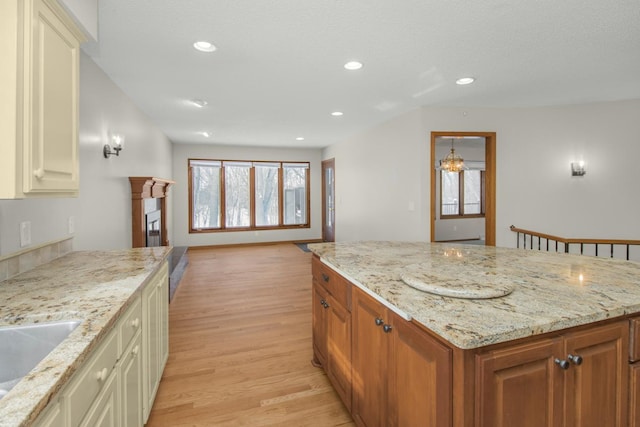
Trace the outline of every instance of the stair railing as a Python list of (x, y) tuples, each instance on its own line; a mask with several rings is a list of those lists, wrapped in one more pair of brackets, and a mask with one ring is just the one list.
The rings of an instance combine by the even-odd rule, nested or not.
[(594, 245), (595, 249), (595, 256), (598, 256), (600, 245), (608, 246), (610, 250), (610, 257), (614, 259), (614, 249), (617, 245), (626, 247), (626, 260), (629, 260), (630, 254), (630, 246), (640, 246), (640, 240), (602, 239), (570, 238), (566, 238), (528, 230), (518, 228), (511, 224), (510, 230), (517, 233), (517, 248), (520, 248), (522, 242), (522, 248), (526, 249), (528, 242), (529, 249), (535, 249), (534, 246), (537, 238), (537, 250), (543, 250), (550, 251), (550, 243), (552, 251), (554, 243), (556, 253), (562, 248), (562, 252), (569, 253), (571, 245), (580, 245), (580, 254), (584, 255), (585, 245)]

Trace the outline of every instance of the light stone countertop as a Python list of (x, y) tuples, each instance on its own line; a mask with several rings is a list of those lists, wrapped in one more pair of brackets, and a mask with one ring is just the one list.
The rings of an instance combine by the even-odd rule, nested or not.
[(171, 252), (171, 247), (156, 247), (106, 251), (90, 251), (72, 252), (51, 262), (7, 280), (0, 282), (0, 326), (37, 323), (60, 320), (82, 320), (81, 324), (6, 395), (0, 401), (0, 427), (29, 426), (46, 406), (53, 394), (59, 391), (124, 312), (152, 275), (161, 268)]
[[(470, 349), (559, 330), (607, 319), (640, 312), (640, 263), (624, 260), (509, 248), (501, 248), (459, 244), (400, 242), (346, 242), (309, 244), (309, 249), (357, 286), (388, 304), (389, 308), (418, 322), (458, 348)], [(458, 281), (486, 283), (486, 276), (498, 277), (502, 285), (506, 277), (511, 278), (508, 284), (515, 289), (507, 296), (489, 299), (465, 299), (440, 296), (414, 289), (401, 280), (401, 274), (419, 264), (434, 276), (443, 278), (440, 286), (456, 286)], [(451, 271), (460, 271), (459, 277), (451, 276)]]

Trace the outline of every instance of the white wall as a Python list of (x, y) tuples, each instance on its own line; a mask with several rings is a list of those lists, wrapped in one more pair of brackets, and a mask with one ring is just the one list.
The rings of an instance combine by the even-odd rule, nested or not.
[(61, 0), (62, 6), (69, 12), (71, 16), (84, 33), (88, 40), (96, 41), (98, 38), (98, 0)]
[[(0, 200), (0, 256), (20, 251), (19, 226), (20, 221), (30, 221), (32, 228), (32, 246), (71, 236), (68, 232), (68, 221), (71, 216), (75, 218), (74, 250), (127, 248), (131, 246), (131, 197), (128, 176), (155, 176), (171, 179), (171, 143), (100, 69), (90, 58), (82, 53), (80, 67), (80, 157), (80, 194), (78, 198), (35, 199), (31, 200)], [(125, 134), (126, 138), (125, 147), (120, 156), (106, 159), (101, 155), (108, 131)]]
[[(515, 235), (509, 231), (509, 225), (569, 237), (617, 238), (640, 239), (640, 200), (635, 173), (640, 154), (640, 100), (557, 107), (507, 109), (489, 108), (426, 108), (406, 114), (352, 139), (324, 149), (323, 158), (336, 158), (336, 240), (370, 239), (429, 240), (429, 177), (426, 173), (430, 164), (428, 150), (431, 131), (493, 131), (497, 133), (496, 242), (498, 246), (515, 247)], [(571, 177), (569, 163), (583, 158), (587, 163), (587, 174), (581, 178)], [(407, 200), (424, 200), (413, 215), (407, 212)]]
[(428, 240), (430, 223), (423, 220), (429, 216), (429, 192), (425, 190), (424, 184), (429, 182), (429, 170), (426, 162), (429, 155), (429, 137), (422, 127), (420, 110), (416, 110), (377, 127), (344, 143), (333, 145), (324, 150), (323, 159), (335, 158), (336, 200), (336, 241), (377, 240)]
[[(237, 147), (221, 145), (173, 144), (173, 176), (176, 183), (171, 190), (173, 203), (174, 221), (174, 246), (204, 246), (230, 244), (285, 241), (300, 241), (322, 239), (321, 198), (321, 149), (264, 148), (250, 147)], [(189, 158), (206, 159), (283, 161), (300, 162), (310, 162), (310, 168), (311, 228), (275, 230), (218, 232), (206, 233), (189, 233), (188, 208), (188, 162)]]
[[(74, 240), (74, 249), (110, 249), (131, 247), (131, 191), (128, 176), (150, 176), (168, 179), (172, 177), (171, 142), (132, 102), (89, 57), (83, 54), (81, 58), (80, 119), (80, 196), (78, 200), (78, 215)], [(124, 148), (118, 157), (103, 158), (102, 149), (110, 132), (125, 135)], [(172, 244), (171, 189), (168, 204), (168, 238)]]

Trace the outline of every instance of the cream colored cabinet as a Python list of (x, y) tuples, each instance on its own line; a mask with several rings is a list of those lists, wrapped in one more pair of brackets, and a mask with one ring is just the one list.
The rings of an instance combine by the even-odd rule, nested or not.
[(143, 395), (142, 368), (142, 313), (141, 302), (139, 298), (128, 310), (120, 322), (119, 331), (121, 355), (117, 365), (119, 385), (118, 387), (120, 404), (119, 410), (121, 427), (142, 427), (142, 399)]
[(78, 108), (80, 43), (85, 40), (83, 35), (56, 0), (3, 0), (0, 4), (0, 49), (3, 59), (0, 63), (0, 119), (3, 125), (0, 131), (0, 198), (16, 198), (46, 196), (76, 196), (79, 188), (78, 133)]
[(168, 268), (166, 262), (163, 267), (150, 281), (143, 291), (142, 295), (143, 329), (143, 419), (145, 423), (148, 419), (168, 356)]
[(100, 394), (90, 409), (85, 419), (80, 426), (83, 427), (115, 427), (119, 426), (118, 419), (118, 411), (117, 374), (114, 369), (108, 377)]
[(138, 297), (132, 302), (113, 328), (108, 332), (97, 347), (61, 391), (53, 397), (50, 403), (33, 425), (40, 427), (114, 426), (129, 427), (142, 427), (146, 422), (155, 397), (168, 355), (168, 265), (166, 261), (158, 272), (151, 278)]
[(118, 356), (117, 328), (114, 328), (84, 366), (74, 377), (63, 393), (63, 401), (67, 411), (69, 426), (83, 425), (84, 418), (95, 418), (95, 413), (100, 407), (111, 404), (102, 401), (111, 399), (111, 393), (103, 394), (103, 390), (107, 384), (111, 386), (116, 374), (115, 368)]
[(121, 427), (138, 427), (143, 425), (142, 418), (142, 395), (142, 367), (141, 350), (142, 344), (141, 335), (139, 332), (125, 353), (118, 368), (120, 382), (120, 399)]
[(41, 427), (55, 427), (66, 426), (66, 420), (64, 414), (63, 407), (57, 399), (50, 403), (44, 413), (42, 413), (35, 424), (36, 426)]

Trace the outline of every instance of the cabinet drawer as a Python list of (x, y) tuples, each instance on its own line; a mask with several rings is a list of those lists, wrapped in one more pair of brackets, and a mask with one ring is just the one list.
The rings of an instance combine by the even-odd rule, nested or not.
[(119, 337), (118, 356), (120, 356), (135, 335), (141, 328), (142, 317), (141, 304), (141, 298), (138, 297), (134, 303), (129, 308), (118, 323), (118, 333)]
[(115, 366), (117, 360), (118, 346), (118, 339), (117, 329), (113, 329), (101, 344), (94, 354), (79, 372), (75, 376), (65, 394), (65, 404), (68, 408), (69, 422), (70, 426), (76, 426), (80, 424), (90, 406), (105, 384)]
[(630, 361), (634, 362), (640, 360), (640, 317), (637, 317), (630, 320), (630, 335), (629, 333), (630, 341), (629, 349), (630, 357)]
[(335, 300), (349, 311), (351, 311), (351, 284), (344, 278), (325, 264), (321, 262), (319, 258), (314, 256), (312, 260), (312, 272), (314, 280), (326, 288), (329, 293), (333, 296)]

